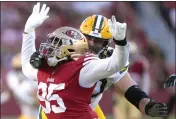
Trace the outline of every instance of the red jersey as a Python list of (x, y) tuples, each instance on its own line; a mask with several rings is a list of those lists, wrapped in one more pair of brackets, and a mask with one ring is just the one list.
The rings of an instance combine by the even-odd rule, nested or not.
[(48, 119), (96, 119), (98, 118), (95, 112), (91, 109), (89, 105), (93, 90), (94, 90), (95, 84), (93, 87), (89, 88), (84, 88), (80, 86), (79, 81), (79, 77), (80, 71), (83, 66), (85, 56), (81, 56), (77, 61), (71, 61), (61, 64), (60, 64), (54, 68), (50, 67), (46, 63), (44, 67), (38, 70), (38, 75), (37, 73), (38, 81), (38, 97)]

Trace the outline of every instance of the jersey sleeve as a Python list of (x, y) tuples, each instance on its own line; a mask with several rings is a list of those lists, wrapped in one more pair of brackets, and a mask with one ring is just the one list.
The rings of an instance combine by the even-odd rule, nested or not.
[(122, 69), (121, 71), (114, 74), (113, 77), (113, 84), (114, 84), (121, 80), (121, 79), (128, 71), (129, 64), (123, 68)]
[(79, 82), (82, 87), (86, 87), (88, 88), (93, 86), (97, 81), (108, 77), (115, 73), (120, 71), (126, 64), (127, 61), (128, 63), (129, 55), (129, 44), (128, 44), (124, 46), (118, 46), (116, 45), (113, 53), (111, 57), (104, 59), (98, 59), (92, 58), (92, 60), (87, 60), (85, 57), (85, 63), (83, 64), (83, 68), (81, 69), (79, 78)]
[(23, 39), (21, 53), (22, 69), (23, 73), (27, 78), (35, 80), (37, 79), (37, 73), (39, 71), (31, 66), (29, 60), (30, 62), (30, 58), (32, 54), (36, 51), (35, 44), (35, 32), (32, 32), (28, 34), (23, 34)]

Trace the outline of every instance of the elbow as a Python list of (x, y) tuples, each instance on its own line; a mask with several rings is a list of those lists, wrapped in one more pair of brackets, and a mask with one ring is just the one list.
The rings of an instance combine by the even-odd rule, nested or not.
[(23, 64), (22, 67), (22, 71), (25, 77), (27, 77), (29, 80), (30, 76), (30, 71), (28, 66), (27, 65), (29, 64)]
[(24, 75), (25, 76), (29, 79), (33, 80), (37, 80), (37, 74), (38, 70), (34, 69), (30, 64), (31, 63), (26, 63), (26, 64), (22, 66), (22, 71)]

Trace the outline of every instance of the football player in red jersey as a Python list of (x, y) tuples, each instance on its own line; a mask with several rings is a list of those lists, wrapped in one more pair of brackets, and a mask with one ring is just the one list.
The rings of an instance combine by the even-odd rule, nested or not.
[(112, 56), (106, 59), (98, 59), (95, 55), (88, 53), (89, 49), (87, 40), (84, 36), (79, 30), (69, 27), (62, 27), (56, 30), (52, 33), (48, 35), (48, 39), (46, 43), (41, 43), (39, 53), (35, 48), (35, 29), (39, 26), (49, 17), (48, 15), (49, 8), (44, 4), (40, 11), (40, 3), (38, 3), (33, 7), (33, 12), (27, 21), (25, 27), (23, 36), (22, 51), (22, 69), (24, 74), (29, 78), (37, 79), (38, 83), (38, 97), (46, 115), (48, 119), (95, 119), (98, 117), (93, 110), (89, 107), (90, 101), (96, 82), (113, 74), (121, 70), (125, 66), (128, 61), (129, 51), (129, 46), (127, 42), (125, 37), (126, 33), (126, 25), (124, 22), (123, 24), (115, 21), (114, 17), (108, 22), (112, 25), (110, 28), (114, 38), (113, 40), (116, 45)]

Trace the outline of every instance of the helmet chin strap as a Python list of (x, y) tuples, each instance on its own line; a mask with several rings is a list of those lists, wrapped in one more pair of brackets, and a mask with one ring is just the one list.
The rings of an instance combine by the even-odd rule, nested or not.
[(99, 58), (103, 59), (107, 57), (108, 48), (110, 44), (112, 41), (112, 39), (110, 39), (108, 44), (107, 45), (103, 47), (104, 48), (97, 53), (97, 54), (99, 57)]
[(54, 56), (55, 57), (51, 57), (47, 59), (47, 62), (49, 66), (56, 66), (58, 62), (57, 58)]

